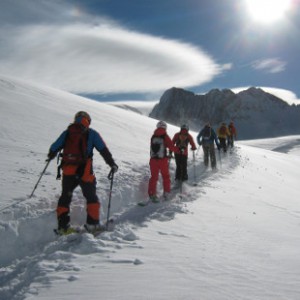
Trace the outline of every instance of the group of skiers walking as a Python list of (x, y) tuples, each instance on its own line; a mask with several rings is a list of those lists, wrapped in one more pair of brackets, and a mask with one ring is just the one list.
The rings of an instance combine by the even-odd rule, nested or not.
[[(93, 170), (93, 149), (96, 149), (111, 168), (110, 175), (118, 171), (118, 167), (113, 158), (108, 148), (99, 133), (90, 127), (91, 119), (90, 115), (84, 111), (79, 111), (74, 118), (74, 122), (67, 127), (50, 147), (47, 159), (48, 163), (60, 153), (61, 161), (59, 168), (59, 174), (62, 169), (62, 191), (58, 202), (56, 211), (58, 224), (57, 232), (62, 235), (74, 232), (74, 230), (70, 225), (70, 206), (74, 189), (78, 186), (80, 186), (87, 203), (86, 209), (87, 213), (86, 224), (86, 228), (91, 232), (95, 232), (101, 230), (100, 219), (100, 202), (96, 192), (96, 179)], [(186, 123), (181, 126), (180, 131), (176, 133), (172, 140), (167, 133), (167, 124), (163, 121), (159, 121), (151, 138), (150, 155), (150, 168), (151, 176), (149, 180), (148, 190), (149, 200), (154, 202), (158, 202), (157, 191), (157, 185), (160, 173), (162, 175), (163, 187), (163, 197), (167, 201), (171, 188), (171, 183), (169, 169), (169, 162), (171, 158), (175, 158), (176, 166), (175, 180), (181, 182), (188, 180), (187, 166), (188, 154), (188, 146), (190, 145), (192, 151), (198, 150), (193, 138), (189, 133), (189, 127)], [(214, 142), (218, 149), (226, 152), (228, 146), (233, 147), (233, 143), (236, 136), (236, 131), (232, 121), (227, 128), (225, 122), (218, 128), (217, 134), (208, 122), (197, 136), (198, 145), (201, 145), (204, 153), (204, 164), (208, 167), (210, 158), (212, 169), (216, 168), (216, 160), (214, 146)]]
[[(149, 181), (148, 192), (149, 197), (152, 202), (159, 202), (156, 189), (159, 176), (161, 172), (163, 183), (163, 196), (164, 200), (168, 200), (171, 187), (171, 183), (169, 171), (169, 161), (173, 156), (174, 151), (176, 164), (175, 181), (182, 182), (188, 180), (187, 166), (188, 152), (188, 147), (190, 144), (192, 152), (193, 151), (197, 150), (193, 137), (189, 133), (189, 127), (186, 123), (181, 126), (180, 131), (175, 134), (172, 140), (167, 133), (167, 124), (163, 121), (159, 121), (151, 138), (150, 163), (150, 168), (151, 176)], [(207, 168), (210, 160), (212, 169), (216, 169), (216, 157), (214, 144), (216, 144), (218, 151), (222, 150), (226, 153), (228, 146), (232, 148), (237, 135), (235, 127), (232, 120), (228, 126), (223, 122), (216, 133), (208, 121), (197, 136), (197, 144), (202, 147), (204, 155), (204, 164)], [(192, 154), (195, 158), (195, 153)], [(168, 148), (169, 153), (166, 152)]]

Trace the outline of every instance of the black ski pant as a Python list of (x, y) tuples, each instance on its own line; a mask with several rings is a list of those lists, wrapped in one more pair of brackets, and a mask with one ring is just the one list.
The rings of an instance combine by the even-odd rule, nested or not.
[(177, 180), (181, 180), (183, 181), (188, 180), (187, 167), (187, 156), (182, 154), (175, 154), (176, 169), (176, 173), (175, 178)]
[[(58, 228), (68, 228), (70, 221), (70, 206), (74, 189), (78, 186), (80, 186), (84, 197), (86, 198), (87, 204), (87, 224), (99, 224), (99, 218), (97, 215), (99, 212), (99, 209), (100, 206), (98, 198), (96, 194), (96, 181), (92, 182), (85, 182), (80, 179), (77, 175), (63, 175), (62, 182), (62, 193), (59, 199), (57, 208)], [(98, 210), (97, 212), (95, 212), (96, 217), (91, 213), (89, 213), (89, 206), (91, 207), (90, 211), (94, 210)]]
[(221, 150), (222, 148), (225, 153), (227, 151), (226, 138), (223, 138), (219, 137), (219, 139), (221, 148)]

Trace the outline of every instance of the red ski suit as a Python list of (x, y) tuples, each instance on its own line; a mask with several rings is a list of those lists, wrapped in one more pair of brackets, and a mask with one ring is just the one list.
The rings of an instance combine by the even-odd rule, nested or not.
[[(148, 191), (149, 196), (157, 195), (156, 194), (156, 189), (159, 176), (159, 173), (161, 173), (163, 181), (163, 185), (164, 193), (168, 193), (170, 192), (171, 184), (169, 170), (168, 161), (168, 157), (166, 156), (162, 158), (150, 158), (150, 162), (149, 162), (151, 174), (151, 176), (149, 180)], [(169, 150), (173, 152), (178, 153), (178, 148), (174, 146), (170, 138), (166, 133), (166, 129), (162, 128), (157, 128), (154, 132), (154, 136), (163, 136), (164, 134), (164, 145), (166, 149), (168, 148)]]

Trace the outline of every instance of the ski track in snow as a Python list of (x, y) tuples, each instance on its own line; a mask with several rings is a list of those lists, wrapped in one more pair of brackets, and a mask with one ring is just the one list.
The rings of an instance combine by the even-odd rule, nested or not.
[[(201, 149), (196, 158), (196, 178), (197, 186), (193, 186), (193, 160), (189, 157), (189, 171), (190, 183), (184, 184), (182, 199), (174, 190), (171, 201), (139, 208), (136, 203), (147, 198), (149, 171), (148, 157), (149, 139), (156, 124), (155, 120), (60, 91), (8, 79), (0, 80), (0, 97), (2, 121), (0, 135), (0, 152), (2, 168), (4, 175), (0, 183), (1, 193), (0, 224), (0, 300), (70, 299), (87, 297), (92, 300), (101, 297), (108, 299), (199, 299), (203, 300), (220, 299), (266, 300), (299, 299), (299, 224), (300, 217), (298, 183), (300, 158), (292, 155), (299, 152), (299, 136), (278, 138), (271, 143), (265, 140), (237, 143), (233, 153), (221, 154), (221, 161), (217, 153), (218, 171), (205, 170)], [(55, 180), (57, 167), (52, 162), (42, 179), (34, 196), (29, 200), (29, 188), (36, 182), (38, 173), (43, 168), (49, 144), (64, 127), (67, 119), (72, 120), (74, 113), (82, 108), (93, 113), (93, 126), (101, 130), (119, 165), (119, 170), (114, 179), (111, 214), (115, 219), (116, 226), (114, 232), (106, 232), (96, 238), (88, 234), (74, 235), (57, 238), (52, 231), (56, 226), (56, 206), (61, 190), (60, 183)], [(106, 173), (108, 169), (96, 154), (93, 167), (98, 179), (97, 192), (102, 204), (101, 220), (106, 220), (109, 185)], [(71, 220), (74, 225), (85, 223), (85, 201), (78, 188), (74, 193), (71, 209)], [(176, 126), (168, 125), (168, 131), (171, 137), (179, 130)], [(176, 167), (173, 160), (170, 166), (172, 176)], [(33, 109), (36, 123), (32, 121)], [(281, 154), (270, 150), (290, 153)], [(160, 182), (158, 189), (162, 190)]]
[[(56, 225), (55, 214), (56, 200), (49, 203), (49, 199), (38, 198), (33, 204), (24, 197), (8, 208), (1, 211), (0, 238), (5, 247), (1, 247), (0, 255), (1, 259), (0, 280), (0, 299), (22, 300), (26, 295), (37, 294), (33, 283), (41, 283), (46, 286), (51, 284), (51, 280), (60, 276), (58, 271), (70, 271), (74, 275), (69, 276), (68, 281), (76, 281), (81, 270), (76, 264), (76, 256), (97, 253), (102, 254), (102, 259), (110, 261), (114, 264), (131, 264), (136, 265), (144, 263), (138, 259), (132, 260), (125, 259), (115, 260), (109, 258), (109, 254), (125, 247), (139, 248), (138, 237), (135, 232), (137, 228), (147, 226), (151, 220), (166, 221), (172, 220), (177, 213), (189, 213), (188, 203), (195, 200), (203, 191), (205, 187), (212, 186), (211, 181), (228, 175), (242, 161), (237, 146), (229, 153), (221, 153), (221, 162), (217, 152), (218, 170), (213, 172), (210, 168), (204, 169), (202, 149), (196, 157), (196, 180), (194, 180), (194, 169), (193, 160), (189, 157), (189, 184), (183, 184), (183, 192), (181, 196), (178, 190), (171, 191), (171, 200), (157, 204), (150, 203), (147, 207), (140, 207), (136, 204), (147, 196), (149, 174), (145, 174), (145, 169), (148, 165), (137, 166), (127, 165), (131, 172), (118, 173), (115, 177), (115, 188), (112, 195), (112, 209), (111, 214), (115, 220), (115, 228), (113, 232), (106, 232), (95, 238), (89, 234), (73, 235), (58, 238), (51, 232)], [(71, 210), (71, 217), (73, 222), (84, 223), (85, 210), (80, 190), (75, 190)], [(39, 234), (31, 235), (31, 230), (35, 227), (44, 229)], [(175, 170), (175, 161), (172, 160), (170, 166), (170, 174), (173, 175)], [(122, 207), (123, 198), (130, 199), (128, 207)], [(102, 199), (107, 191), (99, 190), (98, 193)], [(26, 180), (26, 169), (19, 170), (24, 176), (23, 180)], [(161, 183), (158, 183), (158, 191), (162, 190)], [(105, 208), (103, 204), (102, 215), (106, 214)], [(159, 232), (161, 236), (167, 233)], [(191, 186), (195, 182), (198, 186)]]

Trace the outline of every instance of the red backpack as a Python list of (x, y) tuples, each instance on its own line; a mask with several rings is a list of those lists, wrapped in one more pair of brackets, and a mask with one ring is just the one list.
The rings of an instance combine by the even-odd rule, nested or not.
[(222, 135), (226, 135), (227, 131), (227, 129), (225, 125), (222, 125), (220, 128), (219, 133)]
[(69, 126), (62, 155), (62, 164), (81, 165), (85, 163), (87, 159), (87, 148), (88, 130), (84, 126), (80, 124), (74, 123)]

